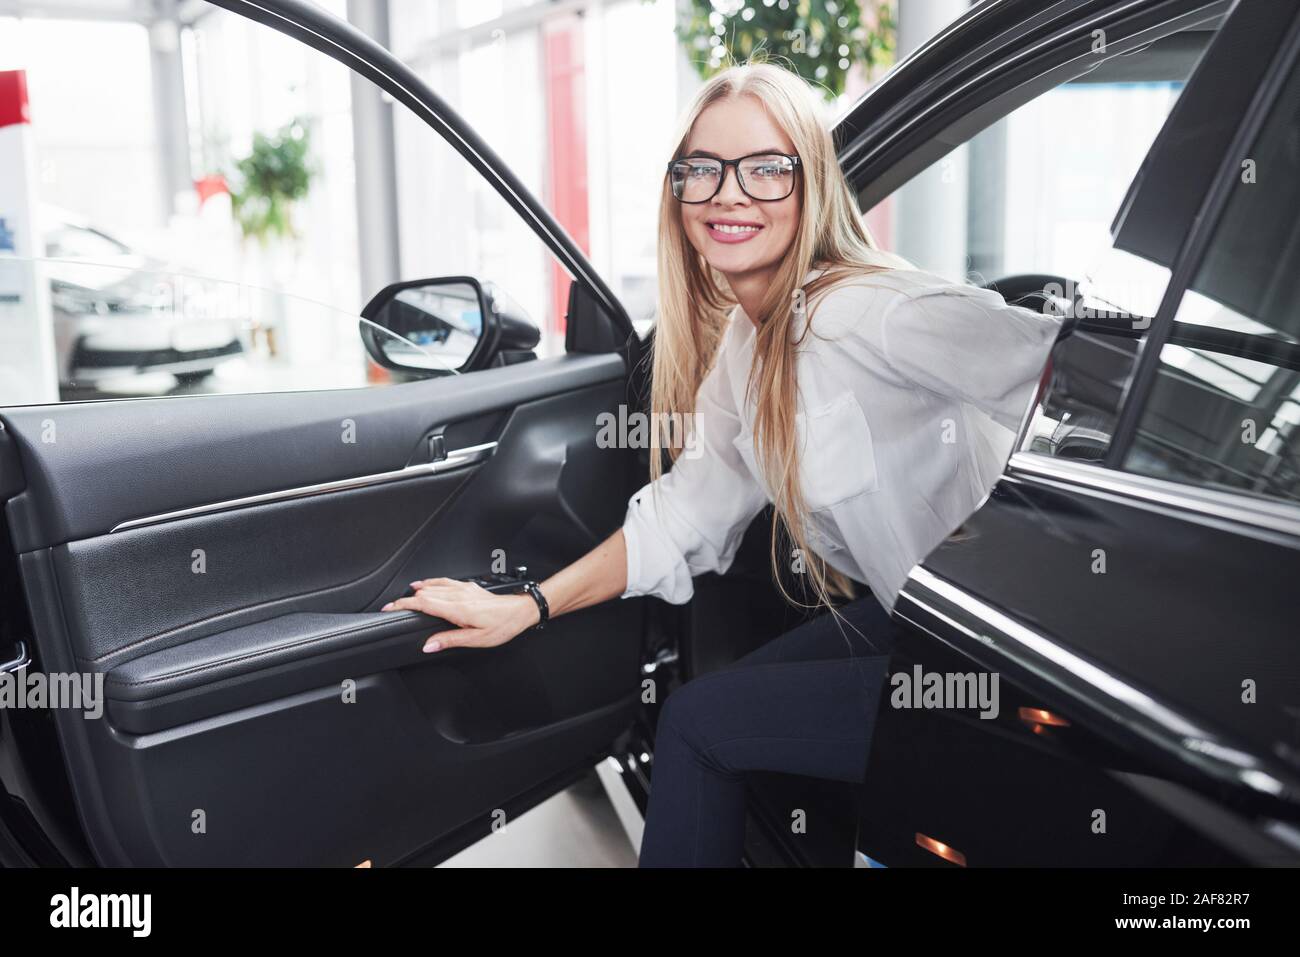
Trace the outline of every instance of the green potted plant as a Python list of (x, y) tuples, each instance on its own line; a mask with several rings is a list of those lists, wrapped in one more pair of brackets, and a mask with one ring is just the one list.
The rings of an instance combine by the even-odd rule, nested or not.
[(272, 238), (297, 239), (292, 217), (294, 205), (308, 194), (315, 171), (309, 163), (310, 136), (307, 127), (299, 120), (294, 120), (271, 136), (260, 132), (254, 134), (251, 153), (236, 162), (231, 191), (233, 214), (245, 239), (255, 239), (265, 247)]
[(255, 316), (250, 331), (255, 348), (260, 333), (265, 336), (268, 352), (273, 357), (277, 355), (276, 329), (281, 323), (283, 308), (282, 284), (268, 260), (273, 254), (273, 246), (292, 242), (300, 237), (294, 223), (295, 206), (308, 195), (316, 172), (309, 159), (310, 149), (310, 131), (302, 120), (296, 119), (272, 134), (255, 133), (250, 153), (234, 163), (235, 173), (229, 178), (233, 215), (245, 242), (255, 239), (262, 251), (262, 266), (270, 278), (269, 284), (273, 299), (271, 322)]
[(791, 69), (820, 88), (829, 101), (844, 93), (847, 75), (855, 65), (866, 71), (891, 62), (896, 40), (893, 0), (688, 0), (675, 32), (703, 80), (734, 62), (742, 62), (757, 54), (785, 62)]

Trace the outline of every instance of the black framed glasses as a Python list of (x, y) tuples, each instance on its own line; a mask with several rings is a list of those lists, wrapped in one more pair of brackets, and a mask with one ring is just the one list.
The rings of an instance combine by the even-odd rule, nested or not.
[(798, 156), (779, 153), (764, 152), (729, 160), (703, 156), (692, 156), (670, 162), (667, 168), (673, 195), (680, 202), (691, 204), (708, 202), (720, 191), (728, 167), (735, 167), (737, 181), (742, 191), (752, 199), (765, 202), (779, 201), (791, 195), (800, 161)]

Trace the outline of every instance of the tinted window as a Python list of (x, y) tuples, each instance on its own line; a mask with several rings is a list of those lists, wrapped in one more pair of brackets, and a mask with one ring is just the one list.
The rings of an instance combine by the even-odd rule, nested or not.
[(918, 175), (868, 212), (865, 220), (879, 241), (920, 267), (950, 278), (996, 287), (1008, 300), (1034, 309), (1069, 310), (1085, 322), (1054, 351), (1049, 383), (1020, 448), (1025, 451), (1097, 462), (1107, 453), (1121, 399), (1134, 369), (1140, 341), (1167, 286), (1169, 269), (1115, 248), (1109, 231), (1132, 180), (1214, 34), (1214, 24), (1202, 23), (1126, 55), (1115, 56), (1080, 77), (1047, 90), (1000, 119)]
[(1300, 72), (1295, 72), (1282, 91), (1258, 139), (1234, 175), (1232, 193), (1201, 266), (1180, 303), (1169, 340), (1161, 350), (1159, 372), (1124, 467), (1133, 472), (1300, 502), (1300, 277), (1300, 181)]

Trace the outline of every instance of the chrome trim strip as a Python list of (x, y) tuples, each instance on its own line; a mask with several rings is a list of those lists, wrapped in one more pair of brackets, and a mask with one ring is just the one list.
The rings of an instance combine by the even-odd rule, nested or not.
[(434, 462), (412, 465), (397, 470), (265, 493), (136, 518), (122, 522), (110, 529), (112, 533), (203, 515), (258, 505), (368, 487), (448, 472), (484, 461), (494, 454), (498, 444), (494, 441), (451, 451), (445, 458)]
[[(1108, 696), (1143, 714), (1175, 735), (1204, 736), (1204, 731), (1181, 716), (1160, 705), (1147, 695), (964, 591), (921, 566), (916, 566), (908, 578), (956, 606), (1004, 636), (1068, 672), (1079, 677)], [(986, 635), (978, 635), (948, 617), (936, 613), (937, 617), (943, 618), (983, 644), (996, 648), (996, 639)]]
[[(907, 581), (967, 614), (976, 623), (986, 626), (993, 634), (977, 632), (948, 616), (905, 588), (899, 596), (931, 616), (985, 646), (1001, 653), (1094, 709), (1099, 705), (1062, 678), (1069, 675), (1117, 706), (1110, 716), (1162, 749), (1176, 754), (1181, 760), (1194, 762), (1220, 779), (1226, 779), (1260, 793), (1294, 802), (1300, 794), (1300, 784), (1292, 773), (1264, 763), (1256, 755), (1240, 749), (1207, 728), (1155, 700), (1151, 696), (917, 564), (910, 573)], [(930, 634), (932, 630), (895, 607), (895, 615)], [(1054, 670), (1042, 667), (1043, 662), (1054, 666)]]
[(1024, 476), (1057, 480), (1096, 493), (1108, 493), (1253, 526), (1300, 538), (1300, 507), (1285, 502), (1251, 498), (1244, 495), (1187, 485), (1174, 481), (1114, 470), (1103, 466), (1070, 460), (1059, 460), (1033, 453), (1017, 452), (1010, 457), (1006, 472), (1007, 477)]

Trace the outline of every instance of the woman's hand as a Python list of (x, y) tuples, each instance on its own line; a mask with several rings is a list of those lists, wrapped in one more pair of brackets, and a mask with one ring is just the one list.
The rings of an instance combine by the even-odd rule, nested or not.
[[(387, 603), (381, 611), (414, 610), (445, 620), (458, 627), (430, 635), (422, 650), (433, 653), (450, 647), (493, 647), (502, 645), (538, 622), (540, 613), (537, 605), (528, 594), (504, 595), (490, 592), (474, 583), (445, 578), (432, 578), (409, 583), (415, 594)], [(549, 607), (550, 619), (615, 598), (627, 590), (626, 543), (621, 528), (577, 561), (539, 584)]]
[(505, 643), (538, 622), (540, 610), (528, 594), (498, 594), (490, 592), (474, 583), (445, 578), (434, 578), (412, 582), (413, 595), (398, 599), (382, 607), (381, 611), (412, 610), (445, 620), (459, 627), (431, 635), (422, 648), (428, 654), (451, 647), (495, 647)]

